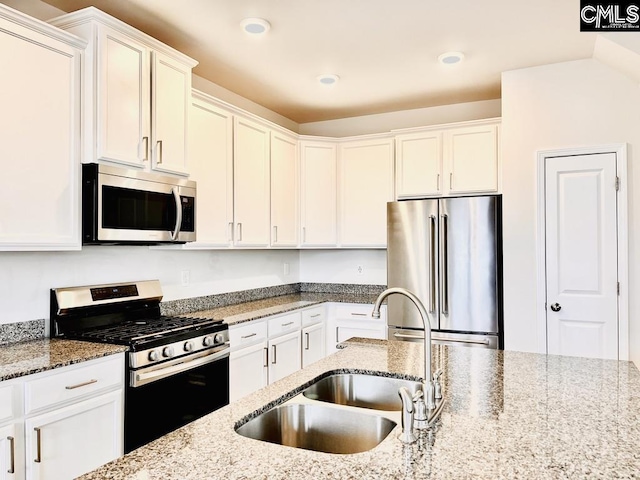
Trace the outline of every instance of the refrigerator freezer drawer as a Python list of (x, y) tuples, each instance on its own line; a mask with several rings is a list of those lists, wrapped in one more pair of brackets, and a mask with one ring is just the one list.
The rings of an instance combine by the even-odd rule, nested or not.
[[(472, 334), (454, 333), (448, 332), (432, 331), (432, 344), (438, 344), (498, 349), (499, 343), (498, 335)], [(423, 330), (396, 328), (391, 326), (388, 331), (388, 339), (390, 340), (423, 342)]]

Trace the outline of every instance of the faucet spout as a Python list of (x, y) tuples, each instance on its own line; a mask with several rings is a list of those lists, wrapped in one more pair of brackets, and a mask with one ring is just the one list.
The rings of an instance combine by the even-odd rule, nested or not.
[(422, 320), (424, 329), (424, 336), (423, 340), (424, 344), (424, 370), (423, 391), (425, 396), (425, 400), (428, 410), (435, 408), (434, 389), (432, 384), (431, 355), (431, 324), (429, 316), (423, 304), (417, 296), (408, 290), (400, 287), (394, 287), (386, 290), (381, 293), (376, 300), (372, 314), (373, 318), (380, 318), (380, 308), (383, 301), (391, 294), (399, 294), (403, 295), (411, 300), (418, 310)]

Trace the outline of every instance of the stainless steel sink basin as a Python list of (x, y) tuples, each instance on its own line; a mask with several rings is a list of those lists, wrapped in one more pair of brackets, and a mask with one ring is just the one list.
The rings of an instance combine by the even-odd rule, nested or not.
[(261, 414), (236, 429), (238, 434), (250, 438), (287, 446), (335, 454), (352, 454), (370, 450), (384, 440), (397, 424), (386, 417), (320, 405), (291, 403), (278, 406)]
[(415, 394), (420, 387), (420, 382), (365, 374), (334, 374), (320, 380), (303, 391), (303, 395), (308, 398), (330, 403), (387, 411), (400, 411), (402, 406), (398, 391), (400, 387), (407, 387), (411, 394)]

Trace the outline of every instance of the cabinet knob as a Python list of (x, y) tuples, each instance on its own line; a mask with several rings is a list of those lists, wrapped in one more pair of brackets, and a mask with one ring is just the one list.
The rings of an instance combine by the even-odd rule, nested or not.
[(562, 308), (560, 304), (556, 303), (555, 303), (551, 305), (550, 308), (553, 312), (559, 312), (561, 309)]

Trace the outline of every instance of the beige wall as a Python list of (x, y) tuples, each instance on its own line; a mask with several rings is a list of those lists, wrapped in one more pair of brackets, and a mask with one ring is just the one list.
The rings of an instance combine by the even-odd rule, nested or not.
[(629, 144), (628, 166), (630, 281), (630, 356), (640, 366), (640, 298), (635, 294), (640, 287), (640, 234), (634, 231), (634, 226), (640, 225), (640, 171), (634, 164), (640, 147), (640, 89), (635, 81), (595, 60), (590, 59), (506, 72), (502, 75), (502, 139), (504, 222), (505, 343), (509, 350), (538, 351), (536, 311), (545, 306), (536, 304), (536, 238), (537, 218), (536, 151), (550, 149), (600, 145), (625, 142)]
[(299, 124), (299, 134), (335, 137), (342, 137), (385, 132), (395, 129), (408, 128), (498, 117), (500, 116), (500, 99), (463, 103), (407, 110), (362, 116), (327, 121)]

